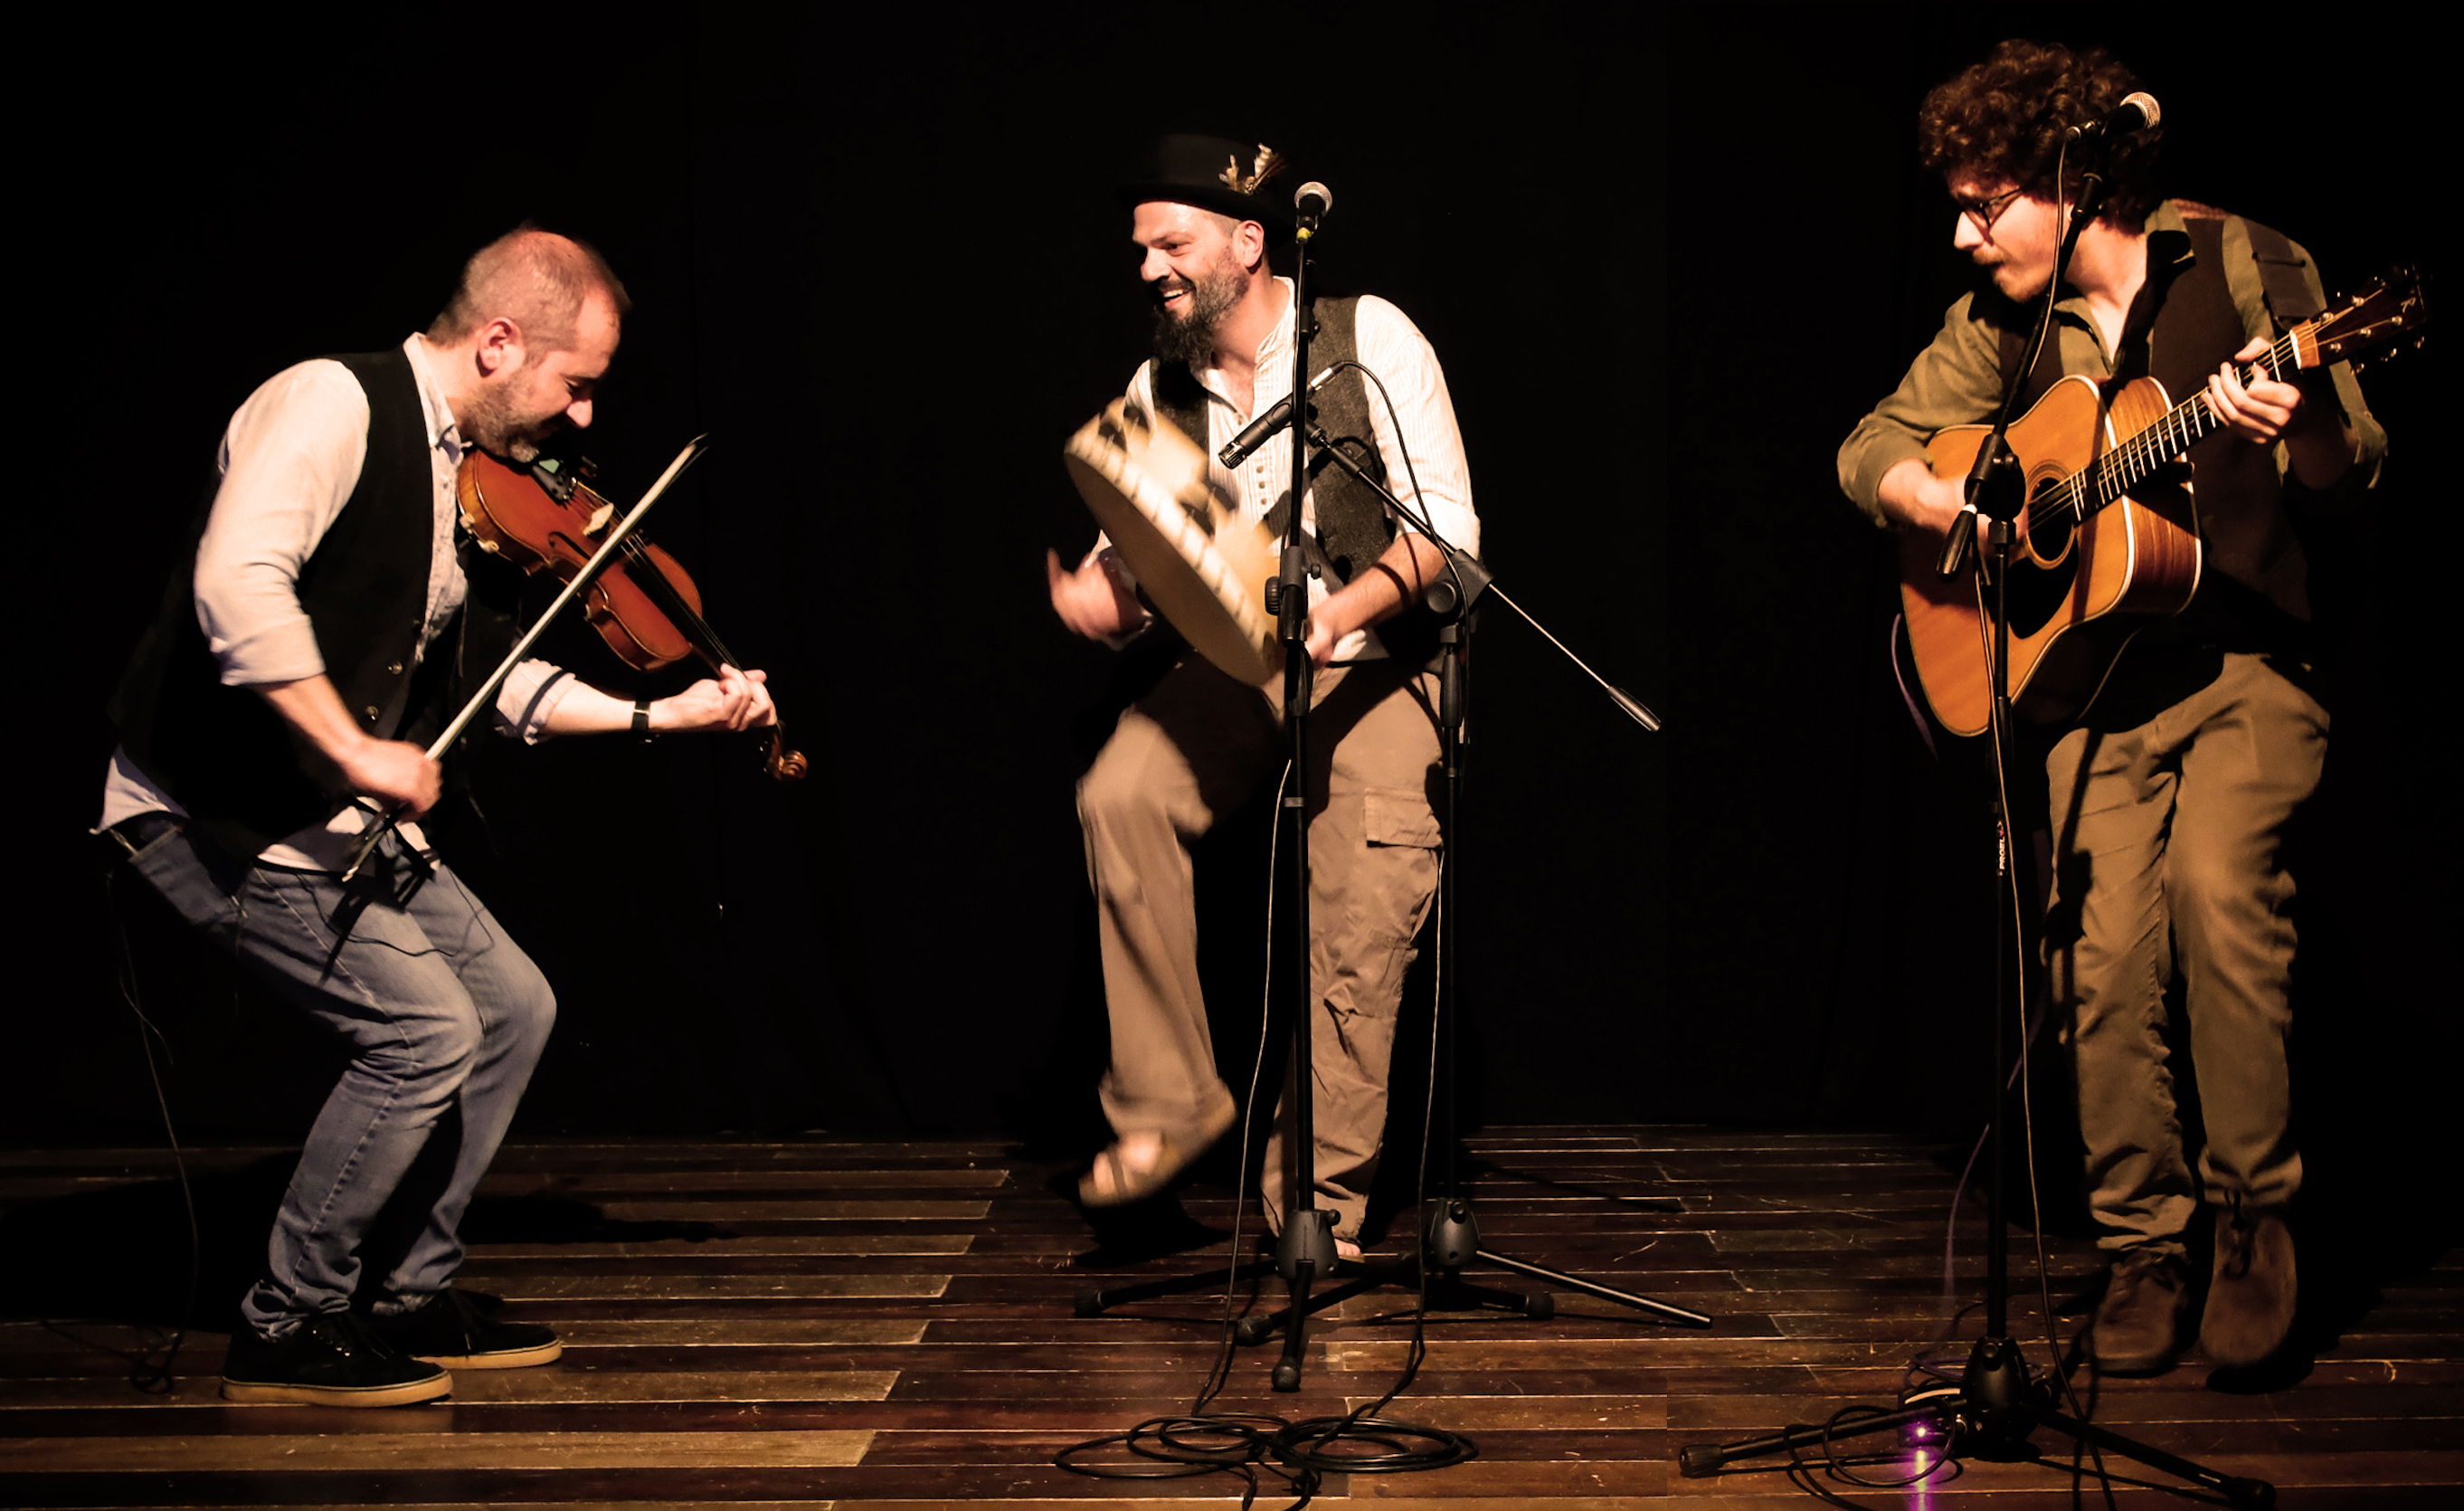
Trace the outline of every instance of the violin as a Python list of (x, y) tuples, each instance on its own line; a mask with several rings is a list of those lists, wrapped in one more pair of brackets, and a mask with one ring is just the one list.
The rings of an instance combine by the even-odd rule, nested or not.
[[(535, 575), (547, 570), (569, 584), (598, 550), (603, 532), (618, 517), (615, 506), (588, 487), (585, 478), (544, 458), (523, 472), (475, 449), (466, 454), (456, 472), (456, 490), (462, 520), (481, 547)], [(588, 588), (583, 600), (585, 616), (619, 658), (639, 671), (655, 671), (694, 655), (714, 669), (742, 666), (701, 616), (701, 594), (682, 567), (667, 551), (636, 534), (626, 539), (617, 557)], [(765, 744), (761, 760), (768, 776), (782, 782), (800, 781), (809, 768), (806, 756), (786, 746), (781, 725), (749, 731)]]

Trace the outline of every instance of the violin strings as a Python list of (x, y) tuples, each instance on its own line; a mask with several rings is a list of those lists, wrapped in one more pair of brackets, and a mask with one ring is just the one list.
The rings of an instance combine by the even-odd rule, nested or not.
[(640, 568), (639, 581), (647, 594), (654, 599), (671, 620), (678, 622), (699, 650), (729, 666), (741, 666), (709, 624), (687, 603), (672, 583), (636, 540), (628, 538), (622, 548), (628, 558), (628, 566)]

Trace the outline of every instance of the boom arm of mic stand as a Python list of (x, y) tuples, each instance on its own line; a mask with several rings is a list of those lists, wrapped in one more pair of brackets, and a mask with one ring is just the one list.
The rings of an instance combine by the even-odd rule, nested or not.
[(1446, 540), (1419, 510), (1405, 504), (1340, 447), (1332, 445), (1322, 428), (1312, 424), (1308, 431), (1308, 444), (1335, 461), (1354, 478), (1374, 491), (1394, 513), (1405, 521), (1443, 552), (1461, 600), (1450, 611), (1467, 614), (1483, 596), (1493, 595), (1530, 626), (1606, 692), (1613, 703), (1648, 731), (1659, 732), (1662, 723), (1655, 713), (1620, 687), (1609, 682), (1495, 585), (1493, 577), (1477, 559)]
[[(424, 753), (429, 761), (440, 761), (484, 706), (488, 705), (559, 612), (595, 583), (675, 478), (707, 450), (707, 435), (692, 439), (629, 512), (613, 528), (590, 559), (539, 615), (492, 675), (482, 684)], [(401, 810), (394, 809), (382, 811), (379, 822), (363, 833), (341, 878), (345, 884), (354, 879), (379, 843), (399, 825)]]

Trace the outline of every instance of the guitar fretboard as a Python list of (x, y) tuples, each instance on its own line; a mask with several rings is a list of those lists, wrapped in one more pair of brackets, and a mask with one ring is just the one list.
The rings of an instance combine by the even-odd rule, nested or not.
[[(2130, 493), (2159, 467), (2173, 460), (2224, 426), (2203, 389), (2030, 503), (2031, 516), (2043, 509), (2045, 522), (2069, 527)], [(2283, 335), (2254, 362), (2236, 367), (2236, 376), (2245, 387), (2263, 378), (2279, 381), (2300, 368), (2299, 341), (2313, 327), (2304, 325)]]

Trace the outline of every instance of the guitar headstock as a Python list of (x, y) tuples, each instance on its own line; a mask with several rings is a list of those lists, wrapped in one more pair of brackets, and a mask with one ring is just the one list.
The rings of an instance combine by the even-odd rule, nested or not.
[[(2298, 365), (2305, 368), (2341, 361), (2361, 365), (2365, 359), (2378, 354), (2426, 326), (2430, 313), (2422, 275), (2409, 265), (2398, 267), (2316, 320), (2299, 326), (2292, 334), (2298, 352)], [(2415, 333), (2411, 344), (2418, 345), (2423, 338)]]

